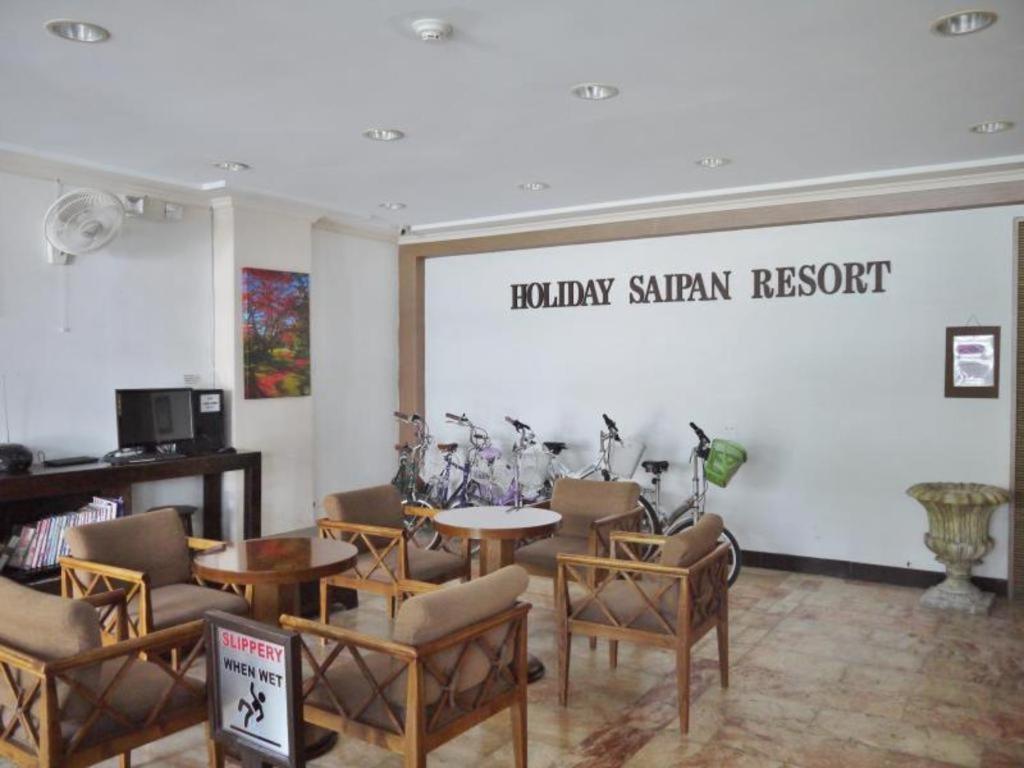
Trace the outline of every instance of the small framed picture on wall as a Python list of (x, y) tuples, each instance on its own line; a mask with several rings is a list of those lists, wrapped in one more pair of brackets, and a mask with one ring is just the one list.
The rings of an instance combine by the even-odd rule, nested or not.
[(999, 388), (1000, 326), (962, 326), (946, 328), (945, 383), (945, 396), (960, 398), (999, 398)]

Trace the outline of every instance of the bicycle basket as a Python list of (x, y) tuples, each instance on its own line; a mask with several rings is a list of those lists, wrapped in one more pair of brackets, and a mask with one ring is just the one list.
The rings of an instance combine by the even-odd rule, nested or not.
[(720, 439), (713, 439), (711, 445), (710, 452), (705, 464), (705, 473), (708, 481), (720, 487), (726, 487), (739, 468), (747, 459), (746, 450), (739, 444), (728, 440)]

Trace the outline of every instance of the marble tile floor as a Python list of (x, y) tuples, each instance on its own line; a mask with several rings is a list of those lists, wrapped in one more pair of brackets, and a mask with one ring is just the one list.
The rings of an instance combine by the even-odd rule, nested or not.
[[(952, 615), (918, 607), (920, 590), (749, 568), (731, 591), (731, 688), (719, 688), (713, 633), (696, 650), (690, 735), (684, 738), (678, 729), (671, 653), (621, 644), (617, 671), (608, 670), (606, 643), (593, 652), (582, 637), (574, 643), (569, 707), (558, 707), (556, 693), (556, 644), (550, 579), (531, 579), (530, 649), (548, 665), (549, 676), (530, 687), (529, 758), (531, 767), (664, 768), (675, 766), (741, 766), (809, 768), (919, 768), (945, 766), (1004, 768), (1024, 765), (1024, 607), (999, 600), (989, 618)], [(513, 766), (508, 714), (502, 713), (430, 754), (430, 766)], [(203, 730), (196, 728), (132, 753), (134, 766), (205, 766)], [(318, 768), (399, 768), (402, 758), (357, 741), (343, 739), (332, 752), (309, 764)], [(359, 610), (336, 614), (333, 621), (371, 631), (385, 626), (382, 600), (368, 596)]]

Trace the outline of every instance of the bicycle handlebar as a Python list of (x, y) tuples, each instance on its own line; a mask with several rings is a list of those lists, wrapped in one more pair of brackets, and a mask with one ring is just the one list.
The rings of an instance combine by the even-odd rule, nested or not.
[(460, 424), (464, 424), (468, 421), (464, 413), (462, 416), (458, 415), (448, 412), (445, 413), (445, 418), (450, 421)]
[(619, 433), (616, 423), (606, 414), (602, 414), (603, 419), (611, 437), (617, 442), (622, 443)]
[(701, 443), (710, 443), (711, 441), (703, 430), (693, 422), (690, 422), (689, 425), (693, 431), (694, 431)]
[(530, 427), (526, 424), (516, 419), (509, 416), (505, 416), (505, 421), (512, 426), (518, 431), (522, 432), (527, 431), (532, 431)]

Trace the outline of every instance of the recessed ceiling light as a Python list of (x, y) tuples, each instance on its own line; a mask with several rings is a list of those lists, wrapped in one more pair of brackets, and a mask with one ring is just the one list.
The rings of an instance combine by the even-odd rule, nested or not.
[(531, 192), (535, 192), (549, 189), (550, 185), (548, 183), (540, 181), (534, 181), (518, 184), (520, 190)]
[(213, 166), (223, 170), (234, 172), (239, 172), (252, 169), (250, 165), (239, 161), (222, 161), (220, 162), (213, 163)]
[(968, 10), (949, 14), (938, 19), (932, 26), (932, 30), (937, 34), (949, 37), (963, 36), (983, 30), (993, 25), (997, 19), (997, 14), (988, 11)]
[(89, 22), (61, 19), (48, 22), (44, 27), (52, 34), (66, 40), (85, 43), (97, 43), (106, 41), (110, 36), (110, 32), (103, 27)]
[(402, 139), (406, 136), (401, 130), (390, 128), (370, 128), (362, 132), (362, 136), (370, 140), (388, 142)]
[(399, 202), (395, 202), (388, 201), (379, 203), (379, 207), (391, 211), (397, 211), (406, 208), (406, 204)]
[(619, 94), (619, 89), (615, 86), (609, 84), (593, 83), (583, 83), (572, 87), (571, 93), (578, 98), (585, 100), (604, 100), (612, 98)]
[(696, 161), (696, 164), (704, 168), (713, 169), (722, 167), (731, 163), (731, 159), (725, 157), (713, 156), (706, 156)]
[(442, 20), (434, 18), (426, 18), (412, 21), (412, 29), (423, 42), (440, 42), (449, 38), (453, 32), (453, 28), (451, 24)]
[(1014, 121), (1002, 120), (993, 120), (984, 122), (971, 126), (970, 130), (975, 133), (980, 134), (991, 134), (1003, 132), (1012, 129), (1015, 125)]

